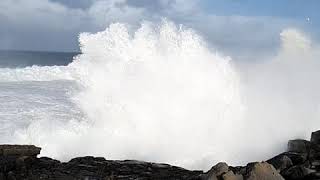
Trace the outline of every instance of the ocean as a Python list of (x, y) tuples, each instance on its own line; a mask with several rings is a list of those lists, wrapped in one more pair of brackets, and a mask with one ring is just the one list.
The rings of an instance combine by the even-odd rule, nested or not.
[(65, 161), (77, 156), (91, 155), (96, 156), (103, 156), (109, 159), (133, 159), (168, 163), (192, 169), (207, 169), (215, 163), (221, 161), (239, 165), (251, 161), (264, 160), (285, 149), (287, 140), (294, 138), (308, 138), (310, 132), (320, 128), (320, 90), (319, 79), (320, 75), (319, 46), (297, 29), (285, 29), (279, 36), (281, 43), (277, 54), (269, 57), (255, 57), (264, 61), (239, 63), (236, 56), (226, 56), (210, 47), (207, 41), (191, 29), (164, 20), (160, 23), (142, 23), (141, 27), (133, 31), (124, 24), (118, 23), (112, 24), (104, 31), (96, 33), (81, 33), (79, 40), (81, 53), (9, 51), (0, 51), (0, 144), (32, 144), (42, 147), (41, 156), (48, 156)]
[[(75, 117), (79, 114), (79, 110), (75, 110), (74, 106), (68, 99), (67, 95), (71, 90), (74, 85), (72, 82), (65, 80), (58, 80), (52, 81), (44, 79), (43, 81), (38, 81), (36, 77), (38, 76), (32, 69), (29, 74), (32, 74), (29, 79), (19, 79), (19, 70), (24, 70), (35, 66), (40, 67), (64, 66), (69, 64), (78, 53), (52, 52), (19, 51), (2, 50), (0, 52), (0, 70), (1, 74), (0, 89), (0, 137), (0, 143), (15, 143), (13, 137), (18, 131), (27, 129), (31, 122), (38, 120), (50, 118), (54, 121), (62, 121), (66, 119), (71, 119)], [(24, 74), (25, 78), (29, 75)], [(29, 142), (20, 142), (24, 144)]]
[(37, 65), (40, 66), (52, 66), (54, 65), (63, 66), (67, 65), (72, 62), (74, 56), (75, 56), (80, 53), (74, 52), (58, 52), (28, 51), (0, 50), (0, 68), (21, 68), (29, 66)]

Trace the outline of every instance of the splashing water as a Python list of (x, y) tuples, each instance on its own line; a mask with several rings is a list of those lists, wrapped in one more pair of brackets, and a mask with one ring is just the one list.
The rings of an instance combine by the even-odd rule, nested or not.
[(99, 132), (103, 132), (102, 136), (97, 139), (106, 139), (108, 142), (103, 145), (105, 150), (110, 150), (115, 157), (132, 157), (146, 158), (150, 160), (171, 161), (177, 163), (184, 163), (198, 158), (200, 153), (204, 155), (218, 151), (217, 145), (221, 146), (224, 142), (220, 138), (227, 135), (223, 130), (240, 120), (242, 113), (242, 108), (239, 90), (239, 78), (227, 59), (212, 53), (206, 48), (200, 37), (190, 30), (176, 27), (172, 23), (164, 22), (160, 27), (150, 24), (145, 24), (132, 35), (129, 34), (127, 28), (121, 24), (113, 24), (106, 31), (96, 34), (82, 34), (80, 40), (82, 53), (70, 66), (77, 70), (77, 80), (86, 89), (75, 97), (77, 102)]
[[(14, 130), (14, 137), (8, 142), (21, 143), (31, 143), (43, 147), (42, 154), (63, 160), (67, 160), (75, 156), (86, 155), (104, 156), (109, 159), (135, 159), (170, 163), (190, 168), (208, 168), (218, 161), (226, 161), (232, 164), (242, 163), (253, 160), (262, 160), (274, 153), (281, 151), (279, 144), (284, 144), (289, 138), (306, 136), (312, 130), (319, 128), (319, 107), (320, 98), (318, 94), (320, 87), (315, 81), (319, 76), (319, 62), (315, 60), (319, 55), (319, 49), (303, 34), (293, 29), (286, 30), (281, 34), (282, 46), (277, 56), (266, 62), (247, 65), (243, 68), (237, 68), (229, 57), (225, 57), (207, 48), (205, 41), (192, 30), (164, 20), (160, 25), (144, 22), (137, 31), (132, 31), (124, 24), (112, 24), (104, 31), (94, 34), (84, 33), (80, 35), (80, 45), (82, 54), (74, 58), (73, 62), (67, 66), (30, 67), (22, 69), (0, 69), (0, 81), (51, 81), (57, 84), (76, 84), (64, 91), (54, 92), (62, 98), (53, 101), (51, 108), (34, 114), (26, 127)], [(46, 113), (53, 110), (64, 118)]]

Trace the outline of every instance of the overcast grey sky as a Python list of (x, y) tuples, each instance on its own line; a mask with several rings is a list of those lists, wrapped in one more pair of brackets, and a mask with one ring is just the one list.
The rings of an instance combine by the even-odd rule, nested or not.
[(312, 35), (317, 36), (319, 27), (319, 15), (317, 7), (320, 7), (320, 2), (316, 0), (279, 0), (275, 1), (271, 0), (267, 1), (253, 0), (0, 0), (0, 49), (36, 50), (45, 51), (79, 51), (77, 39), (80, 32), (95, 32), (103, 30), (112, 22), (124, 22), (132, 25), (136, 25), (143, 20), (157, 21), (163, 17), (165, 17), (177, 23), (181, 23), (193, 28), (206, 38), (211, 45), (219, 49), (223, 49), (228, 52), (237, 53), (244, 51), (269, 51), (276, 48), (279, 40), (279, 34), (283, 28), (295, 27), (307, 32)]

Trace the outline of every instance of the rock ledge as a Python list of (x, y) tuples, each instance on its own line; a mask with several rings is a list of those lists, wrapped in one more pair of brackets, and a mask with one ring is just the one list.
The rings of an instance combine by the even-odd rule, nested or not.
[(288, 150), (264, 162), (258, 162), (248, 163), (247, 166), (241, 166), (233, 167), (223, 162), (219, 163), (211, 168), (208, 172), (187, 170), (182, 168), (165, 164), (147, 162), (131, 160), (107, 160), (102, 157), (78, 157), (73, 159), (68, 162), (62, 162), (46, 157), (37, 157), (40, 152), (41, 148), (31, 145), (0, 145), (0, 180), (27, 180), (48, 179), (52, 180), (56, 179), (63, 180), (114, 180), (118, 179), (141, 180), (148, 180), (146, 179), (159, 180), (251, 180), (320, 180), (320, 131), (313, 132), (310, 141), (298, 139), (288, 141)]

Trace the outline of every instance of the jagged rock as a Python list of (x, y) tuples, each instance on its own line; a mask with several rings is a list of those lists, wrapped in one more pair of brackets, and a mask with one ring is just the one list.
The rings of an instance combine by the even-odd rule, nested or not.
[(24, 172), (20, 169), (14, 168), (11, 171), (13, 175), (16, 179), (23, 179), (32, 174), (32, 179), (62, 179), (71, 180), (86, 179), (90, 180), (103, 179), (168, 179), (180, 179), (195, 180), (200, 179), (200, 175), (204, 173), (201, 171), (191, 171), (178, 167), (173, 166), (166, 164), (160, 164), (137, 161), (116, 161), (106, 160), (103, 158), (97, 158), (88, 156), (90, 157), (81, 157), (73, 159), (66, 163), (62, 163), (53, 159), (44, 157), (45, 158), (37, 158)]
[(287, 156), (283, 154), (279, 154), (281, 155), (275, 156), (275, 157), (268, 160), (266, 161), (270, 164), (273, 165), (274, 168), (280, 172), (285, 169), (289, 167), (293, 166), (292, 160)]
[(313, 160), (315, 161), (311, 161), (310, 164), (310, 168), (315, 170), (320, 171), (320, 160)]
[(248, 180), (284, 180), (284, 179), (277, 171), (274, 167), (266, 162), (263, 162), (259, 163), (251, 163), (247, 165), (247, 171), (245, 175), (245, 179)]
[(306, 176), (304, 179), (309, 180), (319, 180), (320, 178), (320, 172), (316, 172), (312, 173)]
[(225, 173), (229, 171), (229, 166), (224, 162), (219, 162), (219, 163), (212, 167), (210, 171), (209, 169), (209, 173), (212, 172), (217, 176), (221, 176), (224, 172)]
[(225, 180), (243, 180), (243, 176), (240, 174), (234, 174), (233, 171), (228, 171), (228, 172), (222, 175), (222, 179)]
[(308, 158), (308, 154), (306, 153), (302, 153), (290, 152), (286, 152), (281, 154), (282, 155), (284, 155), (290, 158), (293, 164), (293, 165), (297, 165), (302, 164), (306, 162)]
[(229, 166), (224, 162), (220, 162), (214, 166), (204, 175), (203, 175), (202, 179), (207, 180), (218, 180), (219, 177), (223, 174), (228, 172), (229, 170)]
[(309, 155), (309, 160), (312, 161), (319, 161), (320, 159), (320, 145), (312, 143), (310, 148)]
[(41, 148), (37, 147), (33, 145), (0, 145), (0, 156), (36, 156), (41, 153), (40, 152)]
[(203, 174), (201, 176), (201, 180), (218, 180), (218, 177), (212, 172), (213, 173), (209, 173)]
[(246, 172), (246, 167), (244, 166), (237, 166), (235, 167), (229, 166), (229, 169), (235, 173), (236, 174), (245, 174)]
[(294, 166), (285, 170), (281, 172), (281, 174), (285, 179), (296, 180), (305, 178), (305, 177), (314, 172), (316, 171), (313, 171), (307, 168), (302, 165), (297, 165), (299, 166)]
[(320, 130), (318, 131), (312, 132), (311, 139), (311, 143), (313, 143), (319, 145), (320, 145)]

